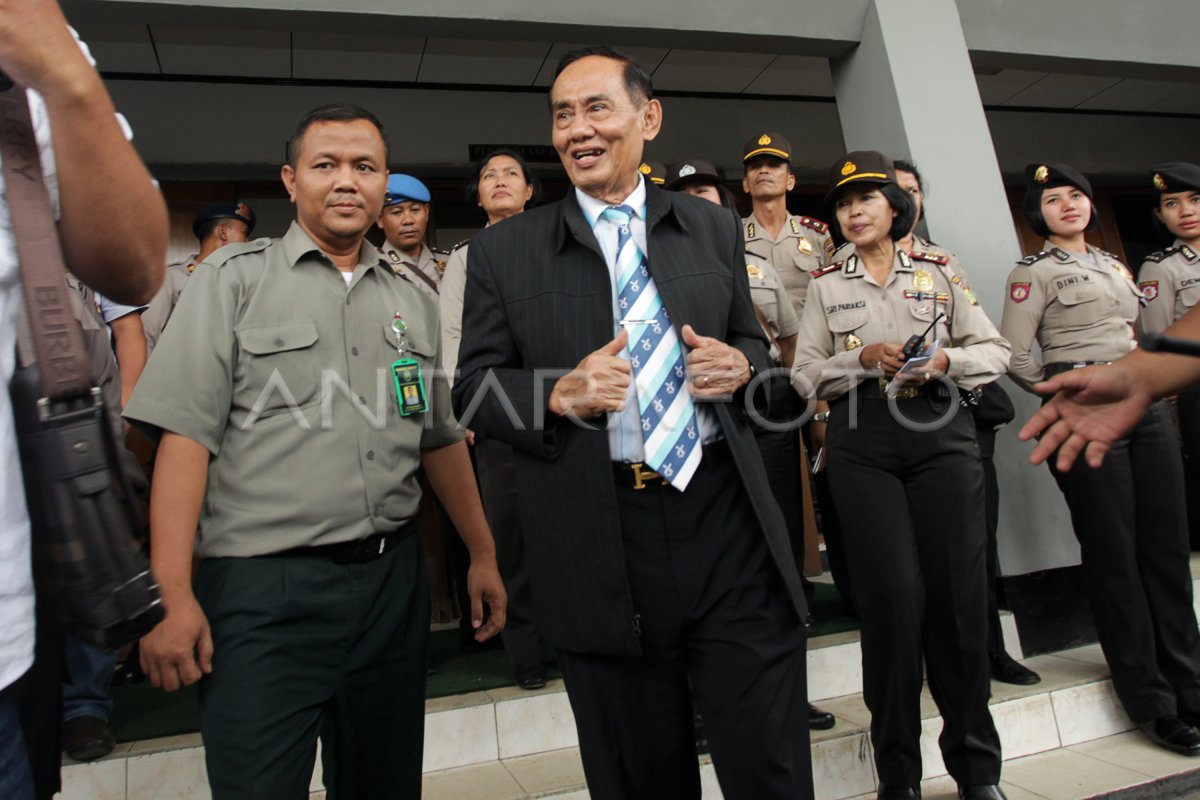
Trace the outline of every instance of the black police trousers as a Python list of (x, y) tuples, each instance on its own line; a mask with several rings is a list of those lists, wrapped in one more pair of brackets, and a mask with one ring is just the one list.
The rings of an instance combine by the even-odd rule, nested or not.
[(1189, 524), (1190, 547), (1194, 551), (1200, 551), (1200, 389), (1192, 389), (1179, 394), (1177, 406), (1184, 461), (1184, 476), (1187, 500), (1186, 504)]
[(1156, 403), (1132, 431), (1112, 447), (1100, 468), (1094, 470), (1081, 462), (1065, 474), (1051, 468), (1069, 506), (1074, 530), (1081, 547), (1082, 567), (1100, 643), (1111, 671), (1115, 689), (1130, 719), (1139, 723), (1180, 712), (1200, 713), (1200, 636), (1194, 611), (1181, 458), (1177, 435), (1164, 403)]
[(987, 650), (984, 478), (972, 415), (953, 401), (938, 402), (925, 396), (891, 402), (862, 392), (860, 399), (845, 396), (832, 404), (827, 438), (829, 481), (840, 520), (856, 607), (862, 622), (864, 698), (872, 716), (871, 733), (879, 783), (915, 787), (923, 776), (920, 751), (922, 667), (927, 667), (930, 690), (945, 723), (939, 742), (948, 772), (960, 784), (998, 784), (1001, 765), (1000, 741), (988, 709), (990, 690)]

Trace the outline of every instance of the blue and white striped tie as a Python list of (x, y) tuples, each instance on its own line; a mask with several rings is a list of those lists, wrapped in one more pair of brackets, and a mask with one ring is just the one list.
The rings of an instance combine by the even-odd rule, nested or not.
[(646, 464), (678, 490), (683, 491), (699, 466), (702, 454), (695, 403), (686, 384), (684, 358), (681, 344), (647, 266), (646, 258), (632, 238), (630, 227), (634, 209), (624, 205), (606, 208), (602, 216), (618, 225), (617, 271), (618, 279), (618, 301), (623, 325), (629, 336), (628, 345), (638, 400)]

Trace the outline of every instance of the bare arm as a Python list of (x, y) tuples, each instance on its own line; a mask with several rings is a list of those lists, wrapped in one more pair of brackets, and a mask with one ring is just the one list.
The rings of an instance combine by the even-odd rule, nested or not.
[(131, 313), (114, 320), (110, 325), (113, 335), (113, 341), (121, 383), (121, 406), (124, 408), (133, 392), (147, 361), (148, 351), (140, 313)]
[(115, 110), (99, 76), (77, 45), (57, 4), (51, 0), (0, 0), (0, 69), (18, 83), (38, 91), (44, 99), (52, 131), (61, 203), (60, 233), (66, 262), (82, 281), (117, 302), (135, 304), (147, 303), (162, 282), (166, 248), (167, 216), (165, 205), (149, 174), (116, 120)]
[[(497, 567), (494, 541), (486, 520), (474, 479), (466, 446), (462, 441), (444, 447), (421, 450), (421, 462), (434, 492), (445, 507), (470, 554), (471, 562), (468, 575), (468, 591), (471, 598), (471, 614), (476, 640), (482, 642), (496, 635), (505, 625), (507, 598)], [(483, 603), (489, 605), (490, 615), (485, 623), (483, 616)]]
[(164, 431), (157, 455), (151, 491), (151, 567), (161, 589), (166, 618), (141, 640), (140, 654), (142, 666), (154, 686), (170, 691), (195, 683), (205, 674), (211, 672), (213, 645), (208, 623), (193, 593), (192, 584), (192, 562), (196, 531), (206, 485), (209, 451), (195, 440)]

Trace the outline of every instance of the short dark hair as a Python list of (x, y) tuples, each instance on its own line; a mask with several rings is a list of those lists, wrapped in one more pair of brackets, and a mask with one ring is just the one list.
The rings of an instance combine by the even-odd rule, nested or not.
[[(1046, 187), (1037, 186), (1027, 188), (1023, 203), (1023, 211), (1025, 219), (1032, 230), (1039, 236), (1045, 238), (1050, 236), (1050, 232), (1041, 209), (1041, 201)], [(1099, 223), (1094, 201), (1089, 198), (1091, 205), (1090, 217), (1085, 232), (1092, 232), (1098, 229)], [(1087, 195), (1081, 187), (1072, 187), (1077, 189)]]
[(475, 172), (468, 182), (466, 188), (466, 197), (469, 203), (477, 203), (480, 177), (490, 161), (497, 157), (504, 156), (511, 158), (520, 166), (525, 182), (534, 189), (528, 205), (533, 205), (540, 199), (541, 189), (541, 183), (537, 176), (532, 173), (526, 161), (515, 149), (504, 147), (491, 151), (482, 157), (476, 164)]
[(230, 220), (227, 218), (215, 218), (207, 221), (197, 229), (198, 240), (202, 243), (214, 233), (219, 226)]
[[(894, 183), (874, 184), (873, 188), (877, 188), (897, 214), (893, 221), (889, 234), (892, 241), (899, 241), (907, 236), (911, 231), (916, 221), (916, 205), (911, 195)], [(867, 189), (860, 184), (852, 184), (834, 195), (831, 199), (833, 226), (840, 240), (846, 240), (837, 220), (836, 209), (837, 203), (846, 191), (857, 186)]]
[(383, 141), (385, 153), (385, 165), (390, 156), (386, 132), (380, 120), (373, 114), (361, 106), (354, 104), (336, 103), (321, 106), (310, 111), (299, 121), (289, 137), (286, 146), (286, 163), (295, 168), (297, 164), (301, 143), (309, 127), (318, 122), (350, 122), (358, 120), (367, 120), (376, 127)]
[[(720, 203), (722, 207), (733, 212), (740, 220), (741, 216), (737, 208), (735, 199), (732, 193), (727, 187), (718, 181), (706, 179), (704, 180), (696, 180), (686, 184), (690, 186), (705, 185), (711, 186), (715, 188), (721, 201)], [(683, 192), (683, 185), (679, 188), (666, 190), (674, 192)]]
[[(916, 180), (920, 191), (923, 196), (926, 192), (926, 187), (923, 178), (916, 165), (910, 161), (897, 159), (893, 163), (893, 167), (895, 171), (903, 171), (912, 174)], [(924, 216), (924, 203), (922, 207), (916, 221), (920, 221)]]
[(628, 96), (639, 106), (654, 98), (654, 91), (650, 76), (632, 57), (612, 47), (603, 45), (595, 45), (576, 49), (567, 53), (559, 60), (554, 75), (555, 81), (568, 66), (586, 57), (595, 56), (611, 59), (623, 65), (623, 76)]

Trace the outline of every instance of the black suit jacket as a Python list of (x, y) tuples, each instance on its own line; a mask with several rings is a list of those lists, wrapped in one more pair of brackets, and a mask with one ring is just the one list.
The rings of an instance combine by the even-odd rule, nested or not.
[[(608, 439), (602, 419), (590, 430), (549, 413), (546, 404), (556, 379), (613, 338), (612, 289), (605, 258), (572, 190), (564, 201), (528, 211), (479, 232), (469, 251), (459, 375), (453, 390), (455, 410), (466, 427), (514, 446), (519, 510), (530, 556), (537, 626), (556, 647), (583, 653), (635, 654), (640, 652), (626, 570)], [(673, 325), (691, 324), (698, 334), (718, 338), (742, 350), (760, 373), (771, 367), (766, 341), (753, 310), (746, 273), (741, 224), (730, 212), (705, 200), (647, 186), (648, 264)], [(771, 492), (740, 392), (736, 401), (713, 404), (762, 530), (746, 531), (746, 536), (764, 536), (801, 620), (805, 616), (805, 603), (783, 520)]]

